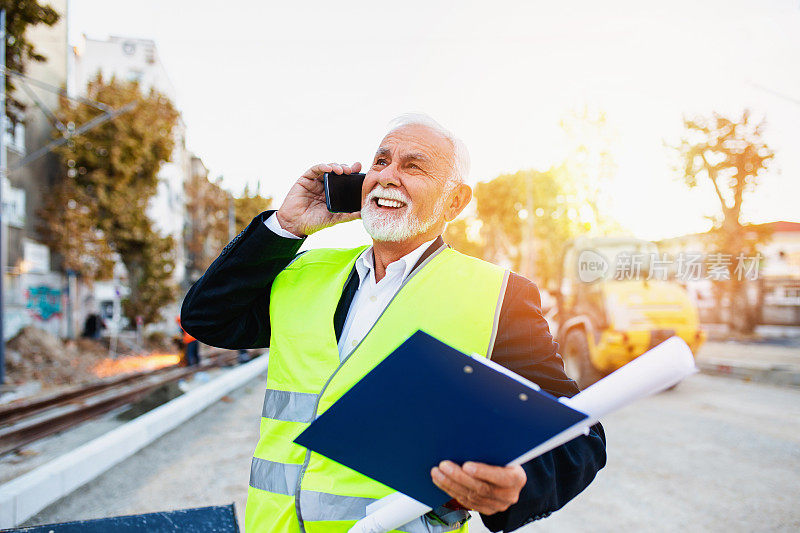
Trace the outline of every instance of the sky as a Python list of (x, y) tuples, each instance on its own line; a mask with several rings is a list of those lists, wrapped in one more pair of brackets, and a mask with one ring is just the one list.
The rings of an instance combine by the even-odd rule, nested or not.
[[(655, 239), (706, 230), (720, 206), (709, 186), (689, 191), (675, 175), (668, 145), (680, 140), (683, 116), (708, 115), (712, 110), (735, 117), (745, 108), (766, 121), (764, 139), (777, 154), (757, 190), (745, 201), (744, 218), (752, 222), (800, 219), (800, 0), (728, 0), (651, 2), (627, 1), (471, 2), (403, 1), (384, 6), (374, 2), (288, 2), (141, 0), (135, 2), (69, 0), (69, 41), (118, 35), (154, 39), (177, 94), (177, 103), (187, 125), (189, 148), (204, 160), (213, 176), (224, 176), (224, 186), (239, 193), (247, 182), (280, 201), (304, 170), (318, 162), (370, 162), (390, 119), (405, 112), (427, 112), (467, 143), (472, 161), (471, 181), (486, 181), (502, 173), (529, 168), (545, 170), (563, 159), (567, 143), (558, 123), (562, 117), (585, 106), (606, 112), (612, 133), (616, 173), (608, 188), (610, 214), (638, 237)], [(349, 245), (366, 239), (358, 221), (313, 236), (322, 244)]]

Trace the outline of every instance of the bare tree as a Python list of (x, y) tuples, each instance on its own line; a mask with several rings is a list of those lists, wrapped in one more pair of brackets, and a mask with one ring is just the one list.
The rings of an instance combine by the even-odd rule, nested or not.
[(728, 304), (728, 322), (733, 331), (751, 334), (758, 320), (758, 309), (748, 301), (746, 281), (736, 270), (737, 262), (741, 257), (752, 257), (757, 253), (758, 247), (769, 235), (743, 223), (741, 219), (742, 207), (747, 194), (755, 189), (763, 172), (775, 154), (762, 139), (764, 121), (753, 122), (749, 111), (745, 110), (739, 119), (730, 119), (717, 113), (710, 116), (684, 120), (685, 132), (679, 145), (674, 147), (680, 158), (679, 176), (689, 188), (697, 187), (701, 180), (707, 180), (712, 186), (720, 207), (720, 213), (712, 218), (713, 251), (720, 263), (715, 267), (725, 269), (727, 274), (720, 279), (715, 280), (719, 300)]

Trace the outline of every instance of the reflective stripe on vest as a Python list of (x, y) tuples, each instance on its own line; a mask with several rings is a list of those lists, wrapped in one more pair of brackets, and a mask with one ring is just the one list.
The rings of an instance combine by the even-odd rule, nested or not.
[[(372, 498), (354, 497), (302, 490), (300, 494), (301, 506), (303, 510), (303, 518), (305, 522), (340, 521), (357, 521), (365, 516), (367, 506), (378, 500)], [(264, 491), (290, 496), (294, 494), (297, 479), (300, 473), (301, 465), (275, 463), (254, 457), (251, 467), (250, 487)], [(451, 531), (458, 528), (449, 528), (430, 523), (424, 517), (402, 526), (399, 530), (411, 533), (421, 533)]]
[[(275, 279), (270, 298), (270, 319), (272, 330), (267, 388), (261, 419), (261, 436), (255, 451), (252, 465), (245, 520), (247, 532), (278, 531), (333, 532), (346, 531), (365, 514), (368, 505), (394, 492), (391, 488), (295, 444), (292, 440), (376, 365), (419, 328), (464, 352), (490, 355), (494, 341), (508, 273), (496, 266), (461, 254), (447, 247), (440, 248), (411, 273), (362, 341), (341, 362), (333, 325), (333, 316), (357, 258), (366, 247), (354, 249), (311, 250), (300, 256)], [(399, 529), (410, 532), (442, 532), (457, 528), (436, 524), (423, 517)]]
[(302, 422), (311, 422), (314, 418), (314, 411), (317, 401), (318, 395), (316, 394), (267, 389), (262, 412), (262, 417), (285, 421)]

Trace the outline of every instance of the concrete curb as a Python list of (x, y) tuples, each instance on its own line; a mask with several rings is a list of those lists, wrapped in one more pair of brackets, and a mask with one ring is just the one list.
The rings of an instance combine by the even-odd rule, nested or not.
[(735, 378), (747, 381), (765, 383), (782, 386), (800, 387), (800, 369), (794, 365), (786, 365), (763, 363), (745, 363), (721, 359), (708, 359), (695, 362), (702, 373)]
[(212, 404), (231, 391), (243, 385), (267, 369), (268, 355), (265, 354), (185, 394), (21, 476), (0, 486), (0, 528), (15, 527), (50, 504), (65, 496), (136, 452)]

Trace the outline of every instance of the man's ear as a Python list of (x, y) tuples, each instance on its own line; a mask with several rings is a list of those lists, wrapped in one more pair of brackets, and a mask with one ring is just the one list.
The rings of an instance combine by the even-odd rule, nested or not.
[(456, 190), (452, 193), (452, 197), (448, 206), (445, 212), (445, 218), (446, 222), (450, 222), (456, 218), (461, 213), (471, 200), (472, 196), (472, 191), (470, 186), (462, 183), (462, 184), (457, 185)]

